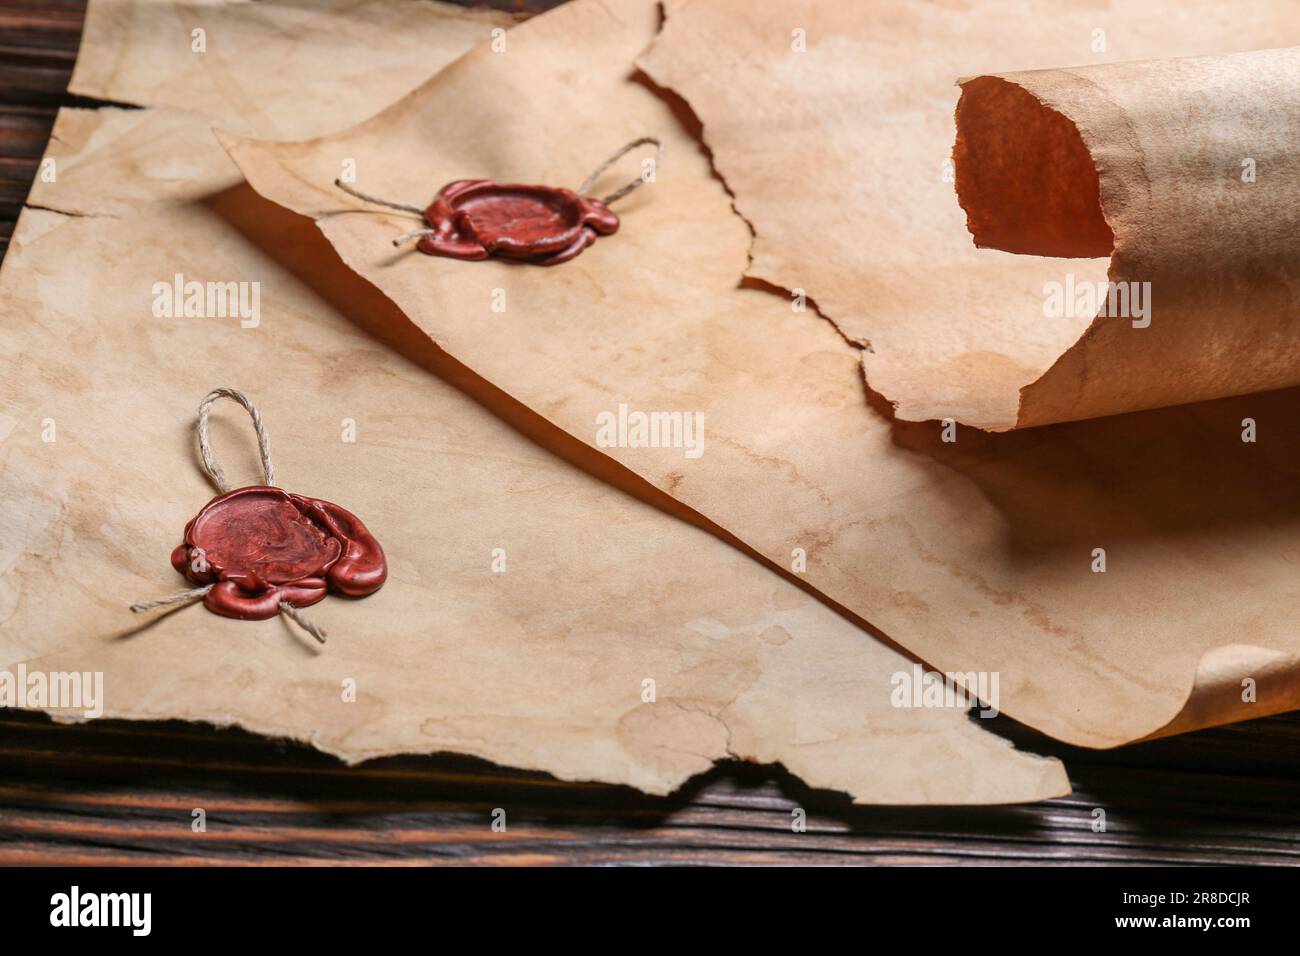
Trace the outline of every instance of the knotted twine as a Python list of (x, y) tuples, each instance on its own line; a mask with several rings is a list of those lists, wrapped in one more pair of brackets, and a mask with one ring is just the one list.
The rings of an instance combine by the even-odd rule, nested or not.
[[(627, 144), (614, 153), (592, 172), (577, 190), (579, 195), (587, 196), (599, 177), (617, 161), (637, 147), (653, 144), (657, 149), (650, 169), (657, 170), (665, 155), (665, 146), (658, 138), (646, 136), (637, 139)], [(372, 196), (346, 183), (339, 177), (333, 183), (346, 193), (371, 204), (379, 205), (414, 215), (424, 221), (425, 210), (411, 204), (399, 203)], [(607, 206), (623, 198), (648, 181), (643, 174), (601, 199), (602, 203)], [(435, 229), (424, 227), (403, 234), (393, 240), (393, 246), (399, 246), (411, 239), (434, 233)]]
[[(241, 404), (251, 417), (257, 438), (261, 462), (267, 486), (275, 486), (275, 473), (269, 450), (269, 440), (259, 411), (247, 396), (236, 388), (220, 387), (210, 392), (199, 405), (197, 424), (197, 435), (203, 469), (208, 477), (221, 494), (229, 492), (231, 488), (213, 455), (208, 433), (210, 408), (219, 398), (228, 398)], [(130, 606), (132, 613), (140, 613), (160, 608), (185, 604), (201, 599), (215, 586), (208, 584), (159, 599), (135, 603)], [(303, 614), (299, 608), (282, 600), (279, 605), (279, 612), (300, 626), (322, 644), (326, 641), (326, 633)]]

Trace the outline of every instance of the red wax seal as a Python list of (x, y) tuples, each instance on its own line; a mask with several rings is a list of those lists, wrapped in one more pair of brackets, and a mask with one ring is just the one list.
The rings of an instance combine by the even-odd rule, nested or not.
[(442, 188), (424, 214), (428, 224), (434, 231), (421, 237), (417, 247), (426, 254), (469, 260), (482, 260), (492, 255), (544, 265), (560, 264), (577, 256), (600, 235), (613, 234), (619, 227), (619, 218), (600, 200), (583, 197), (569, 189), (534, 185), (503, 184), (489, 180), (459, 180)]
[(205, 607), (219, 615), (245, 620), (261, 620), (277, 616), (281, 600), (299, 608), (315, 604), (333, 590), (350, 597), (363, 597), (381, 588), (388, 574), (383, 550), (359, 519), (335, 503), (288, 493), (272, 486), (249, 486), (215, 497), (186, 526), (183, 543), (172, 552), (172, 565), (196, 585), (214, 585), (204, 598)]

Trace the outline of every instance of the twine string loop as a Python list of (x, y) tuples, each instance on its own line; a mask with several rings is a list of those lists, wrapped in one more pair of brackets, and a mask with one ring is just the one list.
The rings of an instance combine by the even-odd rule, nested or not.
[[(656, 170), (664, 158), (665, 146), (659, 139), (647, 135), (630, 142), (614, 153), (592, 172), (578, 189), (580, 195), (587, 195), (601, 175), (620, 159), (638, 147), (646, 145), (655, 145), (656, 151), (651, 169)], [(649, 180), (643, 174), (599, 200), (607, 206), (628, 195)]]
[(222, 470), (214, 458), (208, 436), (210, 407), (214, 402), (223, 397), (232, 399), (244, 407), (252, 419), (257, 438), (266, 485), (275, 487), (275, 474), (269, 451), (269, 442), (259, 411), (243, 392), (233, 388), (221, 387), (213, 390), (204, 398), (199, 407), (197, 429), (199, 446), (204, 470), (217, 489), (223, 494), (231, 490)]

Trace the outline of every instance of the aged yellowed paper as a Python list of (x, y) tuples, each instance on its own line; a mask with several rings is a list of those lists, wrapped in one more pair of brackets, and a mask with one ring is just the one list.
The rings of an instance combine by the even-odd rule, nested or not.
[[(900, 681), (914, 681), (915, 664), (738, 550), (558, 458), (545, 444), (555, 435), (432, 345), (384, 298), (344, 268), (312, 223), (273, 206), (240, 183), (210, 127), (232, 119), (184, 110), (63, 110), (48, 151), (58, 176), (36, 185), (0, 274), (0, 457), (0, 665), (8, 672), (103, 674), (103, 716), (207, 721), (305, 741), (352, 762), (391, 753), (455, 751), (573, 779), (613, 781), (663, 794), (722, 758), (780, 762), (809, 782), (879, 803), (993, 803), (1037, 800), (1069, 791), (1059, 762), (1016, 751), (957, 707), (897, 706)], [(310, 610), (331, 635), (323, 650), (285, 621), (228, 621), (193, 605), (141, 621), (126, 606), (185, 586), (167, 561), (185, 523), (213, 494), (196, 462), (193, 411), (208, 388), (240, 386), (257, 401), (269, 431), (279, 478), (286, 488), (339, 501), (362, 517), (387, 550), (392, 575), (380, 593), (358, 602), (331, 597)], [(213, 442), (232, 480), (257, 481), (256, 443), (242, 411), (219, 407), (212, 416)], [(208, 315), (207, 288), (235, 284), (239, 309)], [(205, 288), (202, 308), (165, 293), (178, 281)], [(82, 713), (47, 706), (68, 720)]]
[[(627, 67), (659, 30), (659, 7), (648, 0), (578, 1), (510, 30), (505, 51), (484, 44), (376, 117), (338, 135), (290, 145), (225, 136), (231, 153), (258, 192), (316, 221), (345, 262), (389, 297), (437, 344), (541, 415), (638, 475), (943, 671), (1000, 673), (1004, 709), (1020, 720), (1069, 741), (1105, 747), (1173, 728), (1285, 710), (1297, 705), (1296, 559), (1300, 546), (1296, 493), (1299, 397), (1289, 390), (1000, 436), (936, 424), (895, 422), (861, 380), (860, 360), (875, 390), (878, 361), (900, 365), (919, 323), (924, 347), (972, 357), (951, 367), (944, 393), (917, 392), (948, 404), (1025, 334), (1047, 365), (1086, 328), (1025, 321), (977, 345), (969, 317), (922, 306), (955, 282), (961, 308), (1001, 314), (1010, 286), (1037, 295), (1042, 265), (998, 250), (974, 250), (943, 162), (951, 156), (957, 78), (985, 70), (1058, 65), (1091, 42), (1090, 9), (1022, 22), (1015, 4), (1003, 15), (937, 5), (875, 4), (864, 23), (839, 24), (858, 6), (801, 6), (822, 60), (785, 60), (797, 22), (775, 5), (749, 13), (699, 4), (699, 29), (668, 27), (643, 65), (692, 99), (739, 211), (773, 207), (774, 238), (741, 222), (683, 113)], [(557, 270), (437, 259), (391, 245), (412, 220), (343, 194), (332, 184), (349, 159), (368, 193), (418, 206), (445, 182), (468, 176), (573, 186), (620, 144), (650, 134), (669, 148), (655, 179), (618, 206), (621, 230)], [(1241, 19), (1202, 3), (1195, 18), (1171, 15), (1186, 4), (1121, 3), (1106, 8), (1112, 60), (1257, 46), (1300, 31), (1280, 14)], [(605, 440), (597, 423), (621, 409), (697, 413), (705, 423), (702, 455)], [(808, 294), (837, 321), (843, 335), (803, 303), (739, 283), (755, 241), (752, 276)], [(1105, 263), (1087, 258), (1054, 265), (1105, 280)], [(922, 6), (945, 25), (936, 35), (906, 12)], [(996, 260), (1025, 271), (1015, 282), (982, 270)], [(1269, 428), (1267, 441), (1242, 442), (1246, 418)], [(920, 185), (880, 188), (886, 165)], [(693, 44), (676, 72), (660, 50)], [(689, 79), (711, 95), (739, 98), (713, 111)], [(807, 89), (824, 97), (811, 112), (794, 93)], [(867, 336), (858, 314), (869, 306), (880, 320)], [(889, 227), (854, 231), (885, 210)], [(921, 253), (908, 265), (908, 236), (921, 235)], [(875, 271), (862, 267), (862, 249), (877, 250)], [(771, 138), (741, 146), (748, 133)]]

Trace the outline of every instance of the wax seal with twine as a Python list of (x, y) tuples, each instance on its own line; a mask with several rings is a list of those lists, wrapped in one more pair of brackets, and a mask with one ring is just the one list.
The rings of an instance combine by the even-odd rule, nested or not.
[[(137, 613), (199, 600), (214, 614), (244, 620), (265, 620), (283, 613), (324, 644), (325, 633), (299, 610), (316, 603), (332, 591), (354, 598), (369, 595), (382, 587), (387, 575), (386, 558), (380, 545), (356, 516), (332, 502), (289, 493), (276, 486), (267, 437), (259, 411), (240, 390), (219, 387), (208, 394), (199, 406), (197, 434), (204, 471), (220, 492), (185, 527), (182, 543), (171, 554), (172, 566), (197, 586), (167, 598), (133, 604), (131, 610)], [(250, 413), (257, 437), (266, 484), (231, 489), (213, 456), (208, 437), (209, 407), (222, 396), (238, 402)]]
[(612, 235), (619, 227), (619, 218), (607, 207), (646, 182), (644, 174), (601, 199), (586, 196), (600, 175), (627, 153), (640, 146), (653, 145), (658, 148), (651, 168), (656, 170), (664, 155), (663, 143), (652, 137), (643, 137), (624, 146), (592, 172), (576, 192), (565, 188), (540, 185), (505, 184), (485, 179), (458, 180), (443, 186), (427, 208), (375, 198), (337, 179), (334, 184), (357, 199), (419, 216), (427, 225), (393, 239), (395, 247), (418, 237), (417, 249), (427, 254), (466, 260), (483, 260), (490, 256), (542, 265), (554, 265), (573, 259), (600, 235)]

